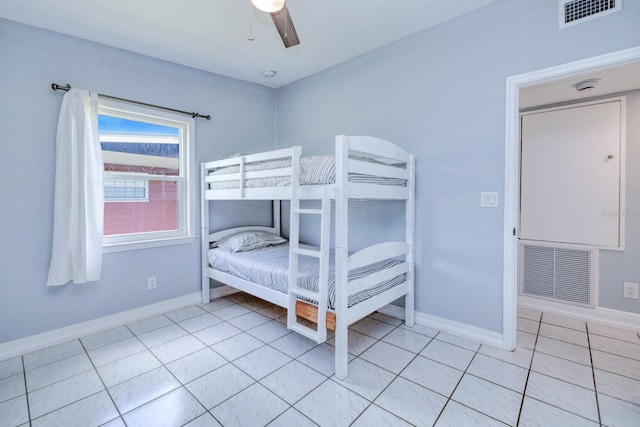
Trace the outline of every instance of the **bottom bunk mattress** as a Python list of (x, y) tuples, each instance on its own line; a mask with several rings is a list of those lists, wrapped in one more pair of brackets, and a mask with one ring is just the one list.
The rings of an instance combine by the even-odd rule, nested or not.
[[(213, 268), (245, 280), (286, 294), (288, 290), (289, 256), (289, 244), (276, 245), (242, 252), (235, 252), (222, 248), (214, 248), (209, 250), (208, 256), (209, 264)], [(319, 281), (319, 258), (299, 254), (298, 275), (298, 286), (310, 290), (317, 292)], [(350, 307), (405, 282), (406, 274), (401, 274), (390, 280), (385, 281), (371, 288), (349, 296), (347, 305)], [(348, 276), (350, 280), (361, 278), (378, 271), (386, 269), (398, 264), (398, 260), (390, 259), (371, 264), (351, 271)], [(335, 308), (335, 252), (331, 250), (329, 263), (328, 306), (331, 310)], [(311, 246), (301, 245), (302, 248), (317, 249)]]

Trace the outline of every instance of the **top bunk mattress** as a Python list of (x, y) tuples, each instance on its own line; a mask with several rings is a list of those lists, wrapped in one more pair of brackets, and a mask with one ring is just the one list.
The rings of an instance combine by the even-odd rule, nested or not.
[[(300, 157), (300, 185), (324, 185), (336, 183), (336, 168), (335, 157), (331, 155)], [(384, 177), (378, 177), (370, 175), (351, 173), (348, 177), (349, 182), (396, 186), (406, 187), (407, 182), (403, 179)], [(274, 187), (287, 186), (291, 185), (291, 176), (273, 176), (273, 177), (245, 179), (245, 188)], [(291, 166), (291, 158), (245, 163), (245, 172), (270, 170), (272, 169), (287, 168)], [(209, 188), (214, 190), (239, 189), (239, 181), (236, 177), (232, 179), (211, 182)], [(227, 174), (235, 174), (239, 172), (239, 166), (235, 165), (216, 169), (210, 172), (209, 176), (223, 176)], [(369, 159), (358, 159), (376, 163)]]
[[(233, 252), (223, 248), (214, 248), (209, 250), (208, 259), (211, 267), (234, 276), (285, 294), (288, 292), (289, 257), (289, 243), (241, 252)], [(307, 289), (317, 292), (319, 281), (319, 258), (300, 255), (298, 269), (298, 286)], [(383, 282), (373, 287), (359, 292), (348, 297), (348, 307), (368, 299), (406, 281), (406, 275), (402, 274)], [(393, 266), (399, 264), (398, 260), (388, 259), (353, 270), (348, 275), (350, 281)], [(329, 259), (328, 308), (335, 309), (335, 253), (331, 250)], [(301, 244), (301, 248), (318, 249), (311, 246)]]

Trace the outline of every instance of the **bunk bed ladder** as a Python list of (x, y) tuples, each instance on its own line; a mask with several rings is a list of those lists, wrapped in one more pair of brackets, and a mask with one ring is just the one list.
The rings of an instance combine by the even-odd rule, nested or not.
[[(290, 249), (289, 293), (287, 327), (296, 332), (319, 343), (325, 342), (327, 337), (326, 318), (328, 299), (329, 255), (331, 220), (331, 200), (328, 188), (324, 192), (320, 209), (301, 209), (296, 189), (292, 189), (293, 195), (291, 202)], [(299, 237), (300, 215), (320, 215), (321, 221), (321, 227), (320, 246), (319, 250), (300, 247)], [(299, 287), (297, 279), (298, 274), (298, 259), (299, 255), (319, 257), (319, 275), (318, 292)], [(317, 303), (318, 311), (316, 330), (297, 321), (296, 304), (300, 297), (308, 302), (313, 301)]]

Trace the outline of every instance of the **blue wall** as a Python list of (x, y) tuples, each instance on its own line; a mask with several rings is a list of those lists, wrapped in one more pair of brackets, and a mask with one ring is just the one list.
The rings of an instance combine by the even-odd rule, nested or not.
[[(624, 11), (559, 31), (556, 0), (499, 0), (491, 5), (332, 68), (282, 88), (274, 90), (0, 19), (0, 133), (3, 143), (0, 164), (0, 343), (198, 291), (200, 286), (199, 243), (105, 255), (101, 282), (52, 288), (45, 287), (51, 245), (55, 135), (61, 95), (48, 88), (52, 82), (161, 105), (214, 115), (213, 121), (196, 121), (196, 161), (220, 158), (236, 152), (251, 152), (302, 144), (305, 154), (332, 153), (335, 134), (369, 134), (393, 140), (417, 155), (417, 311), (500, 332), (502, 328), (502, 266), (503, 210), (479, 208), (480, 191), (499, 191), (502, 200), (504, 183), (505, 77), (640, 45), (640, 1), (625, 1)], [(355, 248), (379, 237), (370, 230), (402, 234), (403, 223), (394, 210), (403, 208), (398, 203), (373, 212), (357, 202), (352, 210), (363, 219), (352, 221)], [(232, 203), (213, 212), (250, 220), (251, 213)], [(156, 291), (146, 290), (146, 278), (152, 274), (159, 278)]]
[[(369, 134), (393, 140), (417, 156), (416, 307), (418, 311), (498, 332), (502, 332), (504, 151), (505, 141), (505, 79), (510, 76), (635, 46), (640, 44), (640, 1), (626, 1), (622, 12), (560, 30), (558, 24), (558, 1), (502, 0), (466, 15), (291, 84), (278, 90), (278, 145), (282, 147), (302, 143), (304, 153), (331, 153), (335, 134)], [(481, 191), (500, 192), (500, 209), (479, 208)], [(402, 221), (391, 215), (377, 223), (379, 229), (387, 228), (390, 221)]]
[[(213, 121), (197, 119), (196, 124), (196, 162), (224, 157), (239, 151), (254, 152), (272, 148), (275, 140), (275, 91), (265, 87), (211, 74), (117, 49), (0, 19), (0, 132), (2, 143), (0, 159), (0, 243), (0, 343), (199, 291), (200, 287), (200, 248), (198, 240), (190, 244), (104, 255), (102, 280), (88, 284), (45, 287), (51, 250), (55, 140), (58, 116), (63, 92), (53, 92), (49, 86), (53, 82), (159, 105), (213, 115)], [(153, 292), (146, 289), (147, 276), (157, 276), (159, 286)], [(198, 223), (200, 203), (197, 199)]]
[(640, 89), (622, 94), (626, 96), (626, 106), (627, 110), (626, 119), (626, 189), (625, 226), (625, 251), (600, 251), (600, 265), (599, 302), (602, 307), (632, 312), (640, 314), (640, 300), (623, 298), (623, 282), (629, 282), (640, 283), (640, 219), (640, 158)]

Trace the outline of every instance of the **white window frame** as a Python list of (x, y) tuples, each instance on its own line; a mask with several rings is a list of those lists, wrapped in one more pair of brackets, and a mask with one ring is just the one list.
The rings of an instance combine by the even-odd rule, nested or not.
[[(176, 230), (109, 235), (103, 237), (103, 253), (142, 249), (193, 242), (196, 238), (195, 231), (195, 138), (195, 119), (180, 114), (121, 101), (99, 98), (98, 103), (98, 114), (166, 126), (179, 128), (180, 157), (180, 174), (176, 176), (144, 176), (152, 180), (177, 182), (178, 188), (178, 229)], [(142, 176), (138, 173), (127, 174), (118, 172), (118, 178), (140, 180)], [(105, 178), (108, 174), (111, 178), (111, 173), (105, 173)]]
[[(104, 202), (107, 203), (118, 202), (116, 203), (137, 202), (149, 202), (149, 181), (146, 176), (142, 177), (138, 179), (130, 179), (132, 178), (124, 179), (120, 178), (119, 175), (110, 173), (104, 173), (105, 185), (105, 195)], [(119, 181), (125, 181), (125, 185), (121, 186), (127, 188), (126, 181), (140, 181), (143, 185), (136, 186), (134, 187), (145, 188), (144, 197), (123, 197), (119, 198), (117, 197), (107, 198), (106, 193), (106, 180)], [(114, 187), (118, 187), (118, 185), (114, 185)]]

